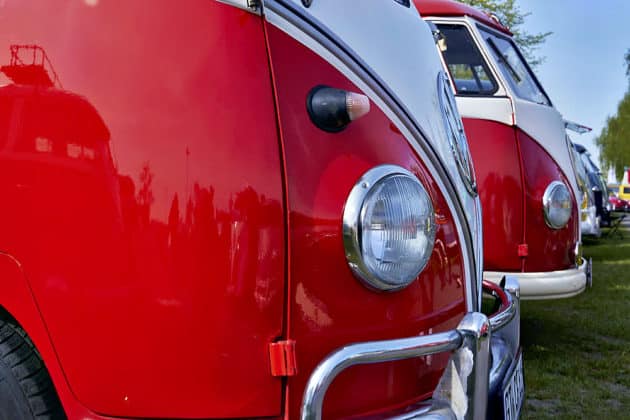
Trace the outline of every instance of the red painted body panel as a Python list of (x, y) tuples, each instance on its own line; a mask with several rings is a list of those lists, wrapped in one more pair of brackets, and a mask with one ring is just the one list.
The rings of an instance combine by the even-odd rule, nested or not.
[[(1, 7), (0, 65), (9, 63), (9, 42), (23, 44), (41, 43), (62, 83), (55, 87), (5, 86), (0, 88), (0, 191), (4, 204), (0, 208), (0, 249), (19, 259), (52, 343), (36, 338), (70, 418), (82, 418), (90, 411), (120, 417), (230, 417), (281, 415), (282, 380), (270, 375), (268, 345), (282, 333), (285, 278), (285, 223), (280, 158), (271, 82), (261, 18), (215, 1), (195, 0), (183, 4), (168, 0), (115, 3), (103, 1), (8, 2)], [(43, 325), (31, 330), (34, 302), (12, 299), (10, 311), (38, 337), (45, 337)], [(0, 304), (10, 306), (3, 293)], [(64, 369), (54, 368), (56, 358)]]
[(528, 256), (525, 261), (524, 272), (542, 272), (574, 268), (576, 264), (575, 248), (579, 238), (579, 209), (574, 197), (572, 203), (573, 213), (567, 225), (560, 229), (550, 229), (545, 222), (542, 206), (542, 198), (545, 190), (551, 181), (557, 180), (569, 185), (567, 178), (563, 172), (551, 157), (536, 141), (520, 130), (516, 130), (522, 157), (525, 187), (526, 223), (525, 241), (528, 246)]
[[(561, 180), (568, 186), (568, 180), (557, 164), (537, 142), (517, 128), (487, 120), (464, 118), (464, 124), (475, 167), (483, 210), (484, 242), (484, 270), (512, 272), (518, 271), (531, 272), (542, 272), (560, 270), (575, 267), (575, 245), (579, 239), (577, 205), (573, 202), (573, 215), (566, 227), (558, 230), (548, 227), (544, 220), (542, 205), (542, 197), (547, 186), (554, 180)], [(527, 245), (527, 256), (519, 256), (520, 244)]]
[[(296, 341), (298, 374), (288, 379), (288, 414), (292, 419), (298, 415), (304, 386), (314, 367), (330, 352), (348, 343), (402, 337), (444, 330), (455, 326), (466, 310), (461, 251), (451, 215), (434, 182), (409, 145), (381, 111), (373, 104), (369, 114), (353, 122), (342, 133), (332, 134), (319, 130), (310, 122), (305, 103), (309, 91), (319, 84), (359, 92), (358, 88), (325, 61), (279, 30), (269, 26), (268, 32), (273, 71), (277, 83), (278, 103), (286, 165), (290, 239), (289, 245), (290, 261), (288, 301), (289, 321), (287, 338)], [(368, 169), (384, 163), (400, 165), (416, 173), (430, 193), (439, 219), (435, 248), (428, 264), (417, 280), (404, 290), (393, 293), (380, 293), (369, 290), (352, 274), (344, 257), (341, 229), (344, 203), (352, 187)], [(427, 358), (352, 368), (338, 377), (329, 390), (324, 405), (324, 418), (377, 412), (430, 396), (447, 361), (447, 354)]]
[(28, 333), (29, 337), (36, 347), (39, 353), (44, 360), (48, 371), (53, 379), (56, 391), (65, 404), (64, 408), (69, 419), (96, 420), (109, 420), (113, 418), (97, 415), (80, 404), (74, 397), (69, 387), (57, 358), (45, 325), (41, 317), (29, 285), (18, 261), (9, 255), (0, 252), (0, 279), (2, 287), (1, 307), (19, 321), (20, 326)]
[(512, 35), (508, 28), (498, 23), (492, 19), (485, 13), (476, 8), (470, 6), (453, 0), (414, 0), (415, 5), (422, 17), (437, 16), (469, 16), (508, 35)]
[(483, 211), (484, 241), (484, 269), (492, 271), (521, 271), (522, 261), (518, 254), (518, 245), (524, 242), (524, 229), (523, 188), (520, 157), (515, 128), (493, 121), (469, 118), (463, 120), (475, 169)]

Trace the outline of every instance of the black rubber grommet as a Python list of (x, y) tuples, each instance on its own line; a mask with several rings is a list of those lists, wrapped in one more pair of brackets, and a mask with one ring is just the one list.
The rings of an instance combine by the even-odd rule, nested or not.
[(324, 131), (332, 133), (337, 133), (345, 129), (350, 122), (350, 118), (347, 111), (346, 98), (347, 92), (343, 90), (337, 89), (322, 85), (312, 88), (307, 97), (306, 106), (309, 116), (314, 125)]

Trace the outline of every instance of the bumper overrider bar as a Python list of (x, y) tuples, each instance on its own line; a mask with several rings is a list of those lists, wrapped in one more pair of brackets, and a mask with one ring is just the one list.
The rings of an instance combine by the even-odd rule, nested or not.
[(515, 277), (505, 276), (500, 285), (483, 281), (484, 292), (497, 298), (501, 304), (496, 313), (489, 317), (479, 312), (473, 312), (466, 314), (456, 329), (441, 333), (397, 339), (352, 344), (338, 349), (326, 357), (312, 373), (304, 391), (301, 414), (303, 420), (321, 420), (323, 401), (328, 388), (338, 374), (351, 366), (396, 361), (452, 351), (448, 365), (431, 399), (397, 412), (389, 413), (384, 416), (399, 419), (486, 419), (490, 392), (499, 388), (519, 352), (520, 320), (519, 300), (520, 292), (518, 281)]

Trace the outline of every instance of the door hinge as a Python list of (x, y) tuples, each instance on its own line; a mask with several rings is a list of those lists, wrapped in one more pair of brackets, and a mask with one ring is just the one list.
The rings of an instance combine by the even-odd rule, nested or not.
[(297, 374), (297, 365), (295, 349), (295, 340), (287, 340), (270, 343), (269, 348), (271, 374), (276, 377), (289, 376), (293, 376)]
[(528, 244), (519, 244), (518, 247), (518, 256), (521, 257), (527, 257), (528, 255)]

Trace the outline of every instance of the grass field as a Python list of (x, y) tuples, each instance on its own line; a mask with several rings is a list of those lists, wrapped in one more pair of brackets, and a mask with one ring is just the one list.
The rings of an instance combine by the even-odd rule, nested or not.
[(624, 238), (585, 239), (584, 255), (593, 259), (593, 288), (574, 298), (551, 301), (522, 301), (522, 338), (526, 392), (526, 400), (522, 414), (523, 419), (559, 418), (612, 419), (630, 418), (630, 231), (626, 226), (623, 231)]

